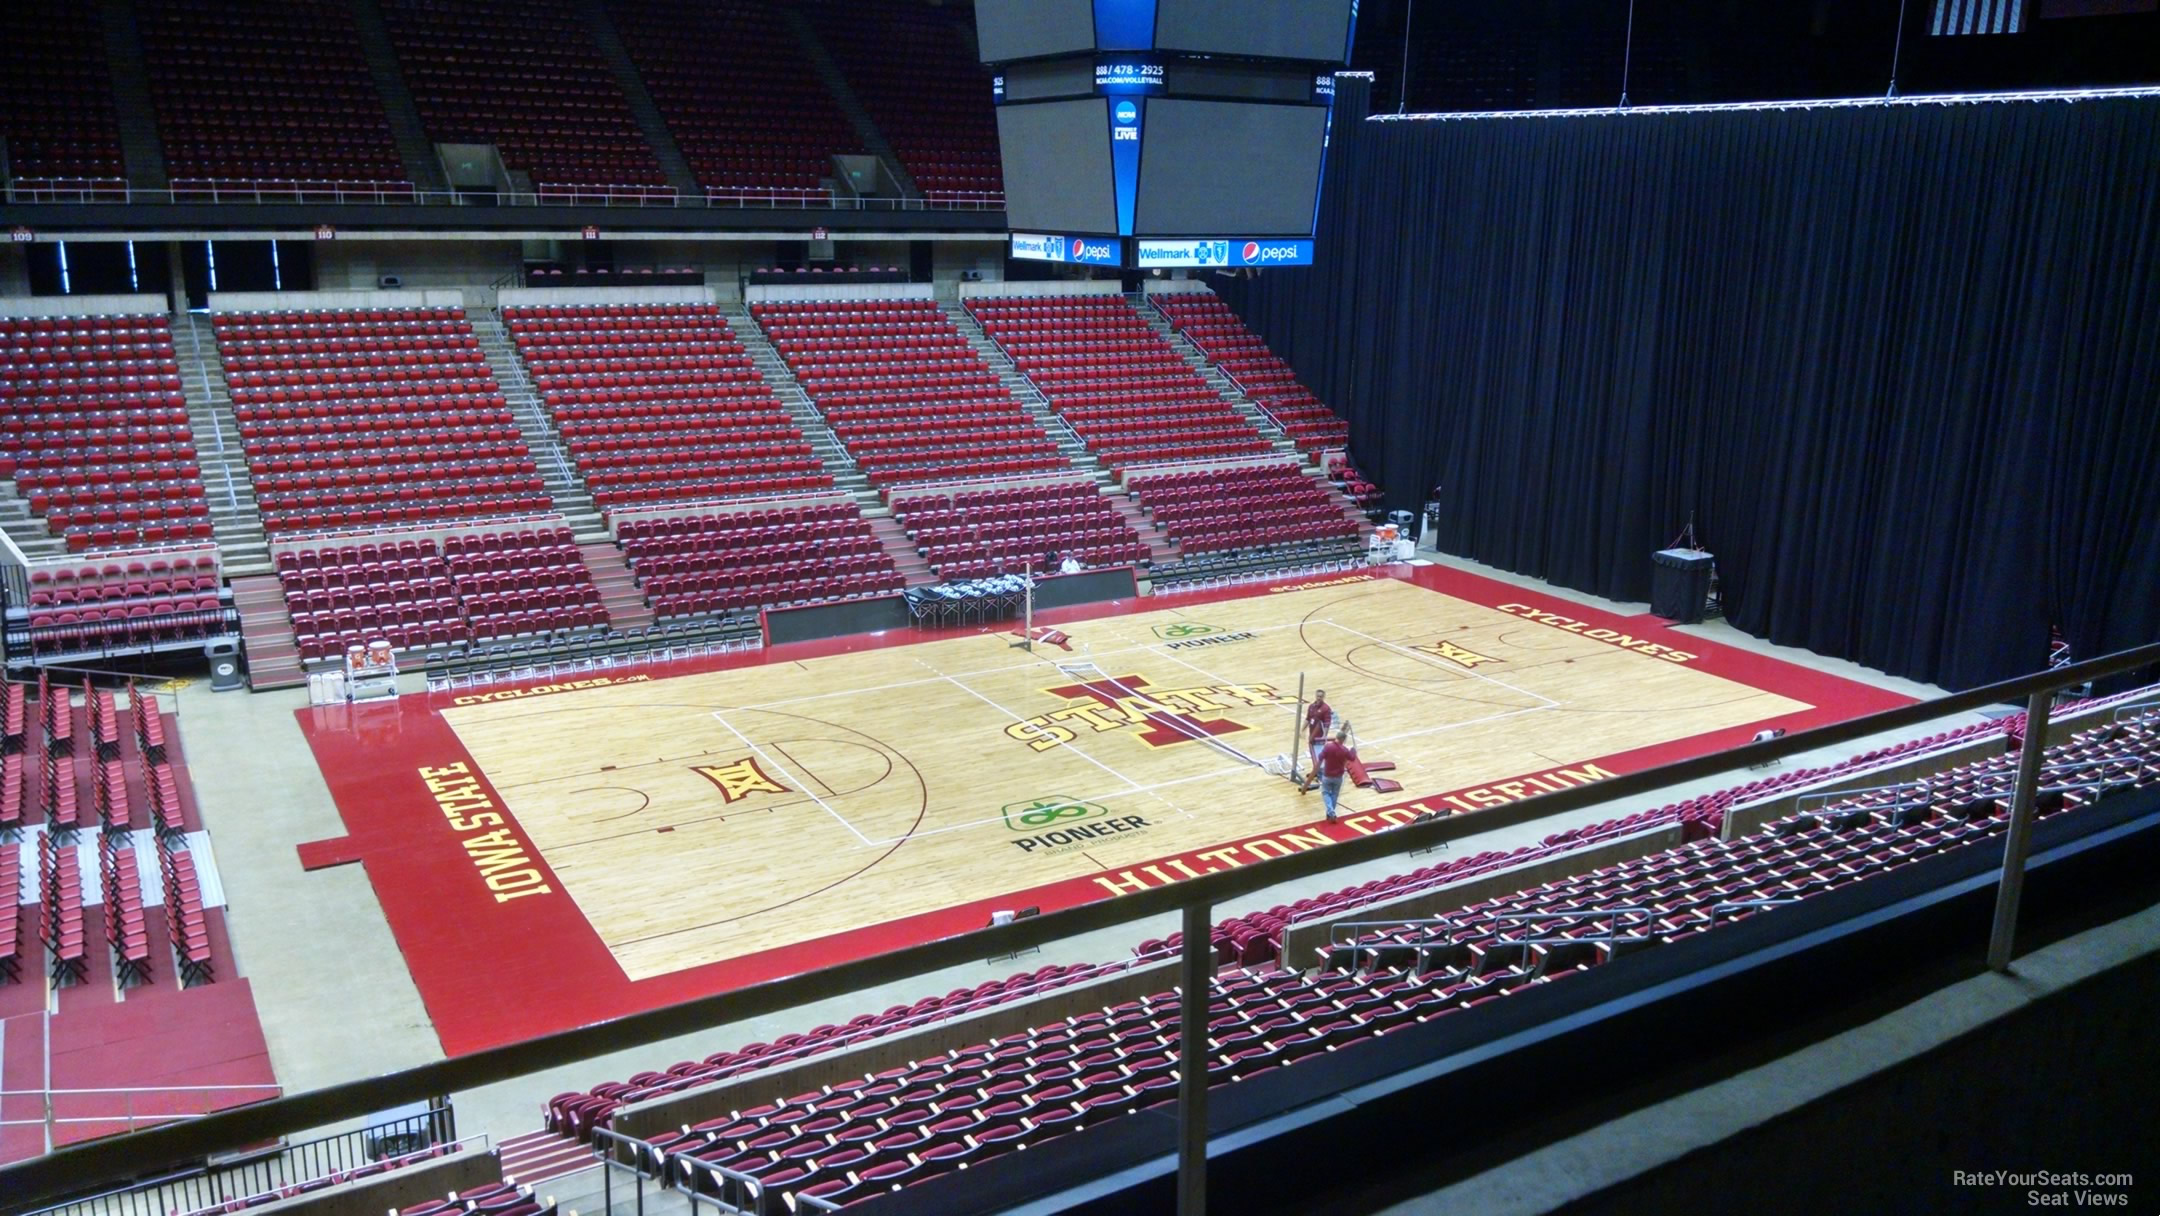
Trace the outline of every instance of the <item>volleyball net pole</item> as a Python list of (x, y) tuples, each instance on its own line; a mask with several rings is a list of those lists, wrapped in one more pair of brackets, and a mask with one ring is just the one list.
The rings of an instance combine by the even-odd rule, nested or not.
[(1297, 696), (1292, 715), (1292, 744), (1288, 754), (1290, 761), (1288, 776), (1293, 785), (1302, 785), (1300, 773), (1303, 745), (1303, 722), (1305, 711), (1305, 675), (1301, 670), (1299, 674)]
[(1033, 643), (1032, 612), (1035, 590), (1035, 577), (1032, 569), (1022, 573), (1024, 587), (1023, 612), (1023, 626), (1020, 639), (1011, 644), (1009, 648), (1019, 648), (1033, 654)]

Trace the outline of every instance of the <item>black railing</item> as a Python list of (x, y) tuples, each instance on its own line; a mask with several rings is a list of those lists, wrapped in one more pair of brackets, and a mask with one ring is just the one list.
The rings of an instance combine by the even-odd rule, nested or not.
[(227, 1201), (265, 1194), (457, 1140), (454, 1110), (446, 1101), (425, 1111), (358, 1129), (263, 1151), (261, 1155), (180, 1172), (38, 1210), (33, 1216), (172, 1216), (222, 1207)]
[[(360, 1079), (160, 1128), (65, 1148), (0, 1170), (0, 1213), (13, 1212), (150, 1168), (360, 1116), (390, 1104), (427, 1100), (758, 1016), (1103, 929), (1178, 912), (1185, 927), (1182, 974), (1199, 980), (1182, 985), (1185, 992), (1204, 991), (1213, 965), (1209, 929), (1214, 908), (1270, 887), (1557, 814), (1642, 795), (1798, 754), (2021, 699), (2036, 707), (2026, 747), (2045, 747), (2047, 699), (2055, 690), (2160, 666), (2160, 641), (2096, 659), (1838, 723), (1470, 813), (1442, 818), (1005, 924), (373, 1078)], [(1179, 1091), (1181, 1212), (1196, 1214), (1203, 1208), (1205, 1078), (1188, 1072)], [(1182, 1001), (1182, 1043), (1205, 1043), (1206, 1001)], [(2007, 856), (2005, 892), (2014, 892), (2024, 855), (2014, 847)], [(2018, 800), (2029, 817), (2031, 782), (2021, 780)]]

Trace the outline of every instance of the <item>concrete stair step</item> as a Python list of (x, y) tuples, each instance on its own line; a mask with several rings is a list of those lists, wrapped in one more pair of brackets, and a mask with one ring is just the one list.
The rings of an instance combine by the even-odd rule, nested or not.
[(377, 0), (353, 0), (352, 8), (359, 40), (374, 85), (384, 104), (388, 122), (405, 171), (412, 182), (424, 191), (447, 192), (450, 185), (419, 115), (387, 31)]
[(929, 565), (903, 527), (888, 513), (868, 519), (872, 533), (880, 542), (909, 586), (928, 585), (937, 581)]
[(862, 141), (865, 150), (883, 159), (901, 189), (903, 198), (921, 199), (921, 192), (887, 138), (874, 122), (804, 14), (794, 6), (781, 6), (778, 11), (796, 37), (816, 73)]
[(635, 582), (633, 574), (625, 563), (620, 549), (610, 542), (580, 544), (580, 556), (600, 593), (612, 627), (618, 630), (636, 629), (651, 625), (657, 618)]
[(1181, 548), (1129, 497), (1120, 491), (1106, 494), (1112, 505), (1148, 546), (1152, 564), (1161, 567), (1179, 560), (1182, 555)]
[(279, 581), (272, 573), (231, 578), (235, 606), (240, 612), (243, 650), (247, 658), (249, 685), (257, 691), (305, 684), (305, 674), (297, 651), (297, 640)]
[(591, 1147), (568, 1135), (543, 1130), (501, 1141), (497, 1147), (503, 1178), (521, 1185), (537, 1185), (553, 1181), (584, 1170), (595, 1168), (597, 1160)]
[(581, 7), (595, 45), (617, 80), (634, 119), (668, 181), (682, 198), (703, 198), (703, 190), (620, 39), (619, 34), (603, 5), (596, 0), (585, 0)]
[(149, 91), (136, 10), (132, 0), (102, 0), (98, 5), (104, 37), (104, 49), (113, 88), (114, 114), (119, 130), (122, 158), (128, 182), (134, 187), (162, 190), (169, 186), (168, 172), (159, 135), (154, 104)]

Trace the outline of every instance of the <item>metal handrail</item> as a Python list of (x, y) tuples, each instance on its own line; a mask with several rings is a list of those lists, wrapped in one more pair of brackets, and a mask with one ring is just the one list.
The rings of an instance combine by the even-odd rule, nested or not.
[(1546, 920), (1593, 920), (1626, 915), (1631, 915), (1642, 918), (1634, 923), (1644, 923), (1655, 918), (1653, 910), (1642, 906), (1628, 905), (1618, 907), (1594, 909), (1569, 909), (1548, 911), (1493, 914), (1489, 919), (1510, 921), (1523, 920), (1541, 921)]
[[(1176, 912), (1198, 931), (1185, 937), (1188, 964), (1201, 967), (1211, 955), (1206, 915), (1212, 908), (1283, 883), (1402, 855), (1412, 849), (1623, 799), (1773, 760), (2160, 665), (2160, 641), (2056, 669), (2026, 675), (1832, 724), (1433, 822), (1368, 836), (974, 931), (383, 1075), (347, 1082), (136, 1134), (70, 1146), (33, 1160), (0, 1167), (0, 1189), (18, 1204), (36, 1202), (108, 1178), (305, 1128), (319, 1127), (396, 1104), (477, 1087), (810, 1003), (830, 996), (920, 976), (943, 968)], [(1204, 1014), (1194, 1002), (1185, 1007), (1188, 1018)], [(2035, 724), (2044, 746), (2045, 716)], [(1181, 1101), (1205, 1100), (1182, 1092)]]
[(1760, 900), (1731, 901), (1714, 904), (1710, 910), (1711, 917), (1714, 921), (1722, 914), (1745, 910), (1755, 910), (1788, 905), (1799, 901), (1795, 899), (1764, 899)]
[(698, 193), (683, 193), (668, 185), (546, 186), (528, 190), (424, 190), (405, 182), (280, 179), (186, 179), (168, 188), (138, 187), (117, 179), (78, 179), (79, 185), (16, 183), (7, 189), (7, 201), (19, 204), (118, 205), (195, 204), (240, 205), (346, 204), (410, 206), (467, 206), (471, 198), (485, 198), (493, 205), (546, 207), (595, 205), (636, 209), (769, 209), (774, 210), (1003, 212), (1007, 204), (1001, 192), (931, 198), (836, 196), (829, 191), (814, 195), (788, 190), (735, 190), (711, 186)]
[[(2104, 791), (2136, 785), (2139, 777), (2154, 766), (2151, 762), (2135, 757), (2106, 762), (2112, 765), (2128, 766), (2128, 771), (2113, 778), (2105, 776), (2091, 781), (2043, 784), (2036, 791), (2041, 795), (2096, 790)], [(1857, 806), (1848, 808), (1848, 814), (1872, 816), (1879, 811), (1899, 812), (1910, 809), (1936, 805), (1936, 799), (1925, 799), (1917, 801), (1896, 801), (1886, 806)], [(1964, 801), (1983, 799), (2005, 800), (2015, 793), (2014, 773), (1999, 789), (1991, 783), (1975, 789)], [(1827, 814), (1835, 814), (1828, 803), (1815, 809), (1795, 812), (1820, 818)], [(2065, 766), (2055, 766), (2055, 771), (2061, 771)]]
[[(39, 1210), (31, 1216), (166, 1216), (173, 1212), (192, 1212), (219, 1206), (237, 1193), (244, 1195), (262, 1194), (299, 1182), (307, 1182), (372, 1162), (363, 1156), (369, 1137), (386, 1133), (425, 1132), (430, 1145), (488, 1143), (485, 1134), (463, 1140), (456, 1136), (454, 1109), (445, 1101), (419, 1113), (295, 1143), (282, 1143), (244, 1159), (213, 1164), (174, 1172)], [(237, 1086), (233, 1087), (169, 1087), (183, 1089), (276, 1087)], [(73, 1090), (54, 1093), (110, 1092)]]
[[(766, 1185), (753, 1176), (686, 1154), (676, 1154), (669, 1163), (680, 1167), (683, 1177), (670, 1183), (673, 1189), (687, 1197), (692, 1213), (696, 1216), (700, 1203), (709, 1203), (730, 1216), (767, 1216), (765, 1198), (769, 1191)], [(716, 1193), (708, 1194), (696, 1190), (696, 1171), (703, 1171), (711, 1177)]]

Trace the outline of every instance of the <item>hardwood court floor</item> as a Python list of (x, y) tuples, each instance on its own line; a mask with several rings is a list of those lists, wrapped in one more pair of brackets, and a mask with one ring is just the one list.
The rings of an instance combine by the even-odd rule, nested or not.
[[(1374, 832), (1424, 809), (1465, 812), (1739, 743), (1766, 724), (1801, 728), (1902, 702), (1900, 698), (1840, 679), (1455, 570), (1403, 568), (1222, 595), (1139, 601), (1055, 614), (1070, 646), (1015, 650), (1010, 632), (790, 648), (814, 657), (669, 669), (533, 688), (407, 697), (394, 704), (300, 711), (352, 837), (313, 846), (320, 864), (363, 859), (448, 1051), (462, 1051), (980, 926), (994, 908), (1063, 907)], [(1395, 762), (1400, 794), (1346, 790), (1343, 823), (1322, 824), (1322, 803), (1259, 765), (1291, 750), (1300, 673), (1351, 721), (1366, 759)], [(521, 1011), (505, 1009), (505, 991), (528, 977), (549, 994)]]
[[(1394, 760), (1406, 790), (1456, 790), (1809, 709), (1796, 700), (1391, 579), (1070, 624), (1071, 649), (1013, 650), (1010, 635), (978, 635), (908, 647), (445, 710), (444, 716), (569, 894), (632, 978), (643, 978), (971, 901), (986, 890), (1022, 891), (1245, 837), (1310, 825), (1322, 805), (1251, 762), (1289, 752), (1300, 672), (1351, 720), (1367, 756)], [(1108, 830), (1076, 839), (1045, 834), (1082, 823)]]

